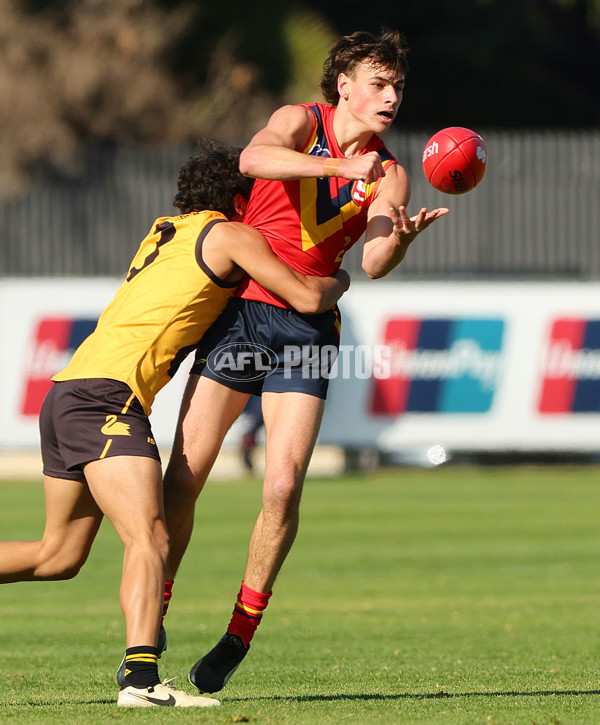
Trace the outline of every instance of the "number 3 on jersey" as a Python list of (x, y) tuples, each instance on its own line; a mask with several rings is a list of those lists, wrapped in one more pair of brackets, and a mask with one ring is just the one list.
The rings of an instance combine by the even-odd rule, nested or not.
[(155, 260), (158, 256), (160, 247), (172, 240), (176, 232), (176, 228), (172, 222), (163, 222), (162, 224), (157, 225), (154, 233), (155, 235), (160, 234), (160, 235), (155, 248), (146, 258), (140, 268), (132, 266), (127, 277), (127, 282), (131, 281), (135, 276)]

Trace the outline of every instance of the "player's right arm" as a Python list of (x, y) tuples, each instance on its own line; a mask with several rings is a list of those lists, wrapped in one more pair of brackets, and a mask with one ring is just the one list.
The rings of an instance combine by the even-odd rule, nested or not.
[(202, 250), (203, 259), (213, 272), (222, 279), (229, 282), (242, 278), (244, 271), (263, 287), (283, 299), (299, 312), (306, 314), (322, 313), (332, 308), (350, 285), (350, 278), (347, 272), (340, 270), (330, 277), (305, 276), (297, 272), (277, 258), (264, 238), (258, 231), (242, 223), (230, 222), (215, 225), (206, 236)]
[(323, 158), (311, 156), (298, 151), (306, 142), (313, 130), (316, 120), (312, 113), (302, 106), (287, 105), (280, 108), (273, 113), (266, 126), (255, 135), (240, 155), (240, 171), (248, 177), (276, 180), (316, 177), (323, 174)]
[(288, 105), (280, 108), (273, 113), (266, 126), (255, 135), (240, 155), (240, 170), (244, 175), (255, 178), (274, 180), (283, 180), (301, 178), (320, 178), (330, 176), (337, 176), (352, 180), (363, 180), (368, 184), (385, 175), (378, 152), (371, 152), (347, 158), (332, 159), (301, 152), (316, 124), (315, 116), (306, 107)]

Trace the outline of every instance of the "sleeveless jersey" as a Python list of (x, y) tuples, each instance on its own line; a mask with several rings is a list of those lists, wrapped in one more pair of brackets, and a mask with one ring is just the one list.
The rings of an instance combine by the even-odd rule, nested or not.
[[(380, 179), (371, 184), (336, 177), (324, 178), (305, 178), (281, 181), (256, 179), (243, 221), (262, 232), (277, 257), (294, 269), (305, 275), (325, 276), (333, 274), (339, 268), (344, 254), (365, 233), (368, 208), (374, 199)], [(335, 108), (326, 104), (300, 104), (314, 115), (313, 129), (301, 150), (305, 154), (336, 158), (344, 158), (333, 132), (333, 116)], [(290, 308), (289, 304), (266, 290), (253, 280), (246, 278), (236, 293), (243, 298), (267, 302), (281, 307)], [(379, 137), (374, 134), (362, 153), (378, 151), (385, 169), (396, 162)]]
[(99, 319), (95, 330), (78, 348), (68, 366), (51, 379), (55, 381), (90, 378), (108, 378), (126, 383), (137, 397), (148, 416), (156, 394), (172, 377), (187, 354), (196, 347), (204, 333), (222, 311), (238, 284), (224, 283), (207, 267), (202, 258), (202, 242), (214, 224), (227, 221), (223, 214), (212, 211), (202, 211), (179, 216), (158, 218), (141, 244), (132, 262), (128, 275)]

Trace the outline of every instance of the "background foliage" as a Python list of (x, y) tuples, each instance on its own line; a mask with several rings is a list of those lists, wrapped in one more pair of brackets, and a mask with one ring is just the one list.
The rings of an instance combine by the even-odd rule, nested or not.
[(67, 171), (76, 164), (80, 147), (95, 144), (182, 144), (203, 134), (243, 145), (279, 104), (321, 98), (318, 86), (322, 63), (333, 39), (357, 29), (377, 30), (381, 25), (402, 29), (409, 41), (411, 69), (400, 121), (403, 127), (467, 125), (477, 128), (597, 127), (600, 117), (600, 0), (455, 0), (405, 1), (370, 0), (367, 13), (360, 0), (263, 0), (259, 4), (238, 0), (222, 3), (195, 0), (6, 0), (0, 4), (0, 38), (5, 62), (0, 66), (0, 122), (4, 131), (0, 140), (0, 196), (19, 192), (35, 170), (46, 164)]

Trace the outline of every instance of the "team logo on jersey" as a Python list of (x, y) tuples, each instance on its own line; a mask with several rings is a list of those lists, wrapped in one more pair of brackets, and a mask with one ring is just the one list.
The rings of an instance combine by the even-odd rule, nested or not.
[(325, 157), (330, 157), (330, 153), (329, 149), (322, 147), (319, 143), (315, 143), (308, 152), (308, 155), (311, 155)]
[[(331, 158), (331, 154), (329, 149), (322, 147), (319, 143), (315, 143), (308, 151), (308, 155), (311, 155), (326, 158)], [(317, 184), (319, 187), (319, 182), (324, 182), (325, 186), (320, 188), (328, 190), (330, 185), (329, 177), (321, 177), (317, 180)], [(315, 180), (311, 179), (311, 185)]]
[(490, 411), (499, 382), (503, 362), (502, 347), (504, 324), (503, 319), (475, 318), (414, 319), (401, 317), (389, 320), (384, 331), (384, 343), (389, 349), (389, 377), (374, 379), (372, 383), (371, 414), (393, 416), (408, 412), (463, 413), (481, 414)]
[(101, 433), (107, 436), (130, 436), (130, 425), (121, 421), (118, 421), (117, 415), (112, 414), (106, 416), (106, 423), (101, 428)]
[(363, 180), (359, 180), (354, 182), (351, 193), (352, 199), (358, 206), (363, 206), (365, 202), (367, 193), (367, 184)]
[(50, 379), (67, 365), (76, 349), (96, 327), (97, 319), (52, 318), (41, 318), (35, 326), (28, 352), (28, 358), (25, 365), (25, 382), (20, 413), (24, 416), (38, 416), (44, 399), (52, 384)]
[(217, 348), (208, 355), (206, 365), (217, 376), (228, 380), (249, 381), (264, 379), (274, 372), (279, 362), (277, 354), (269, 348), (261, 344), (241, 342), (237, 343), (228, 343)]
[(542, 381), (538, 409), (541, 414), (580, 413), (600, 412), (600, 319), (560, 318), (553, 321), (542, 361)]

